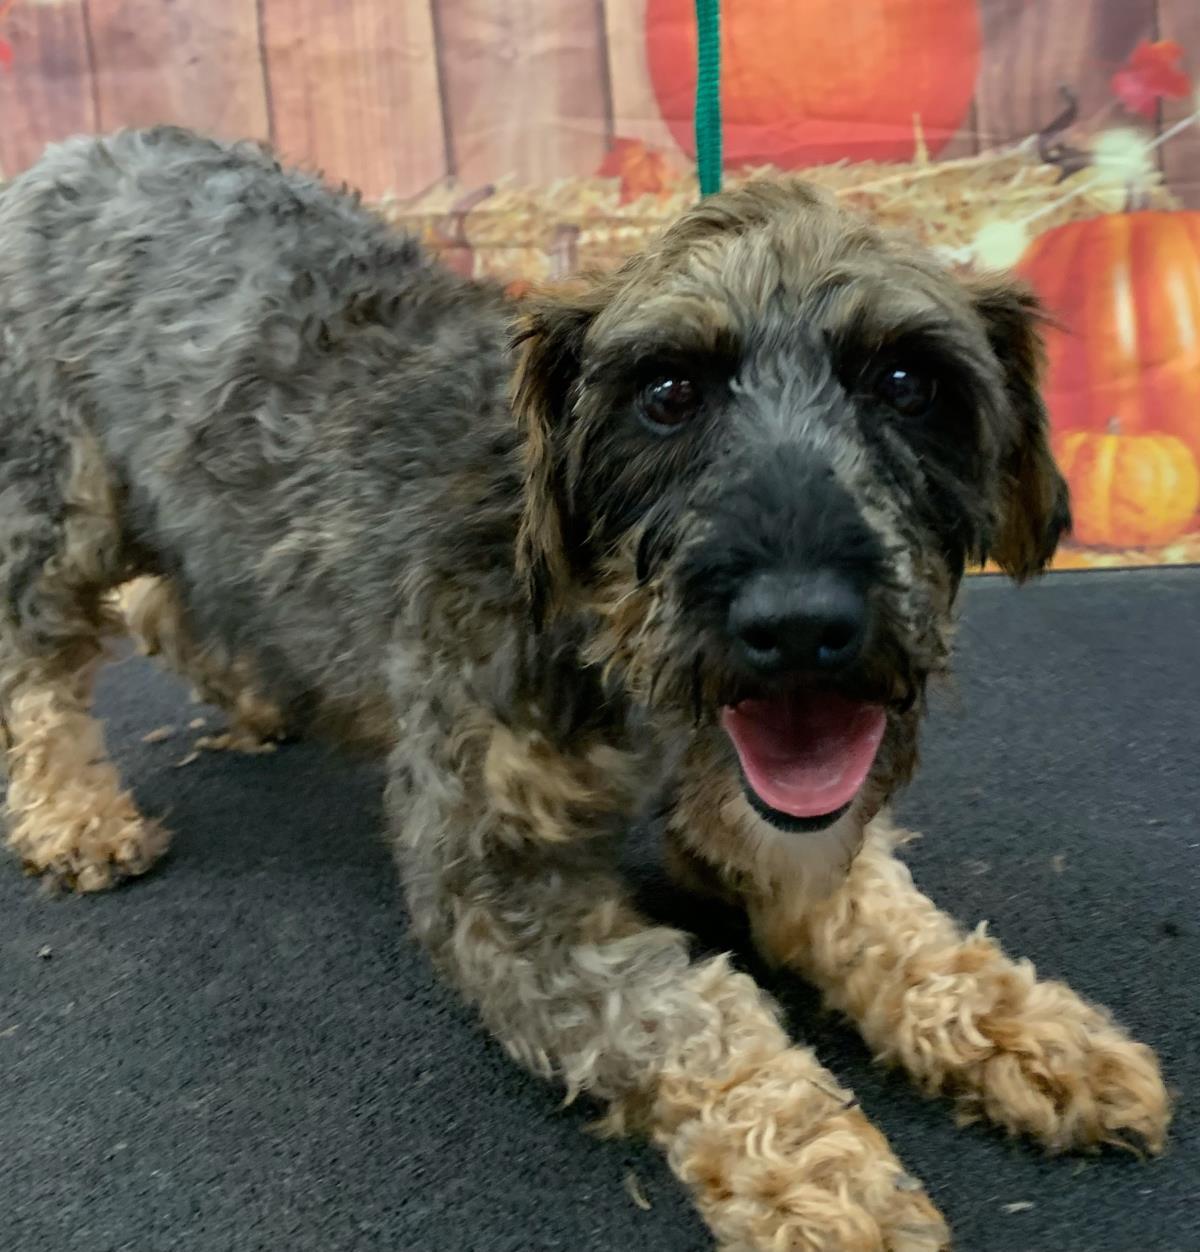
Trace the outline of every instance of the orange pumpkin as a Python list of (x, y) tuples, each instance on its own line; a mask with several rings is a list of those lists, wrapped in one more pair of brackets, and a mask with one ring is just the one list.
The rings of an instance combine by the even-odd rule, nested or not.
[(1153, 431), (1171, 434), (1184, 441), (1200, 461), (1200, 212), (1145, 211), (1101, 216), (1064, 225), (1036, 238), (1017, 267), (1033, 285), (1063, 328), (1048, 331), (1049, 368), (1046, 393), (1053, 425), (1058, 430), (1105, 431), (1113, 419), (1127, 435)]
[(1071, 490), (1074, 539), (1087, 546), (1139, 547), (1166, 544), (1185, 531), (1200, 505), (1200, 471), (1191, 450), (1178, 438), (1162, 434), (1128, 435), (1120, 433), (1115, 424), (1105, 433), (1079, 431), (1062, 435), (1055, 440), (1056, 457)]
[[(980, 22), (975, 0), (738, 0), (721, 6), (721, 67), (725, 164), (732, 167), (770, 163), (787, 169), (843, 160), (909, 160), (914, 154), (914, 115), (918, 115), (929, 150), (936, 152), (958, 131), (973, 97), (980, 52)], [(696, 77), (696, 36), (694, 0), (647, 0), (646, 37), (649, 71), (661, 113), (682, 149), (694, 156), (693, 112)]]

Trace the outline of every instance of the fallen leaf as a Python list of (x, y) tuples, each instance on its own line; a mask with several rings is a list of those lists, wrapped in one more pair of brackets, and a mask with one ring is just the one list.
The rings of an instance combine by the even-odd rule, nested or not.
[(200, 755), (198, 751), (192, 751), (179, 760), (175, 762), (174, 768), (182, 768), (196, 761)]
[(1061, 874), (1065, 871), (1066, 859), (1065, 854), (1060, 853), (1052, 857), (1050, 862), (1053, 872), (1057, 874)]
[(193, 730), (205, 728), (207, 725), (206, 719), (202, 717), (198, 717), (191, 720), (188, 724), (188, 728)]
[(142, 742), (148, 744), (154, 744), (162, 742), (170, 738), (174, 733), (174, 728), (170, 726), (161, 726), (149, 732), (142, 737)]
[(1178, 42), (1170, 40), (1153, 42), (1142, 40), (1127, 61), (1111, 78), (1111, 88), (1120, 101), (1132, 112), (1147, 118), (1153, 118), (1159, 99), (1179, 99), (1188, 95), (1191, 89), (1191, 79), (1182, 66), (1183, 49)]
[(1028, 1201), (1019, 1201), (1002, 1205), (1002, 1210), (1006, 1213), (1013, 1214), (1033, 1209), (1035, 1206), (1034, 1202)]
[(597, 175), (601, 177), (620, 177), (622, 173), (622, 164), (627, 150), (644, 146), (639, 141), (622, 138), (614, 138), (607, 153), (597, 171)]
[(612, 145), (597, 172), (599, 176), (620, 178), (619, 203), (626, 204), (645, 195), (667, 195), (675, 186), (679, 178), (662, 152), (648, 147), (640, 140), (618, 138), (613, 140)]
[(51, 959), (53, 955), (53, 951), (50, 945), (44, 945), (38, 950), (37, 955), (40, 959), (47, 960)]

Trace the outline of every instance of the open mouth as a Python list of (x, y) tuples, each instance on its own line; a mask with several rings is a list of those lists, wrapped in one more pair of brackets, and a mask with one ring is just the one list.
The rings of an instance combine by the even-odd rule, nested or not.
[(868, 777), (886, 729), (886, 713), (882, 706), (850, 698), (834, 691), (802, 690), (764, 699), (747, 699), (722, 710), (721, 721), (737, 752), (749, 797), (766, 820), (787, 829), (814, 829), (827, 825), (848, 808)]

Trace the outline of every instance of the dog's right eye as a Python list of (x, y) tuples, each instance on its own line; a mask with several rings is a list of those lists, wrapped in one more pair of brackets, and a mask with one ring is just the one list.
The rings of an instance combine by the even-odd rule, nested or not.
[(663, 377), (655, 380), (643, 389), (640, 395), (639, 412), (644, 422), (657, 431), (666, 432), (679, 428), (693, 418), (699, 410), (701, 402), (699, 388), (689, 379), (681, 377)]
[(937, 381), (930, 373), (903, 366), (891, 365), (880, 372), (875, 381), (875, 390), (882, 399), (899, 414), (908, 417), (919, 417), (930, 411), (937, 396)]

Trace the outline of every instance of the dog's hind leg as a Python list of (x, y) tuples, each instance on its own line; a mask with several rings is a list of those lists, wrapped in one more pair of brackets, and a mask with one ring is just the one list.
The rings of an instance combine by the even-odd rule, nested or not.
[(7, 843), (29, 872), (80, 891), (101, 890), (128, 876), (145, 872), (167, 848), (167, 833), (141, 816), (105, 753), (101, 727), (90, 711), (94, 675), (101, 661), (104, 636), (120, 626), (104, 594), (127, 573), (116, 488), (95, 441), (77, 428), (68, 436), (29, 425), (6, 428), (6, 455), (0, 467), (0, 728), (5, 756)]
[(143, 576), (121, 586), (115, 598), (128, 630), (137, 638), (144, 653), (159, 659), (168, 669), (190, 682), (196, 699), (224, 710), (228, 718), (228, 728), (222, 733), (199, 739), (197, 747), (255, 753), (270, 751), (287, 732), (279, 706), (265, 695), (248, 661), (240, 657), (228, 658), (217, 649), (197, 641), (177, 589), (169, 579)]

